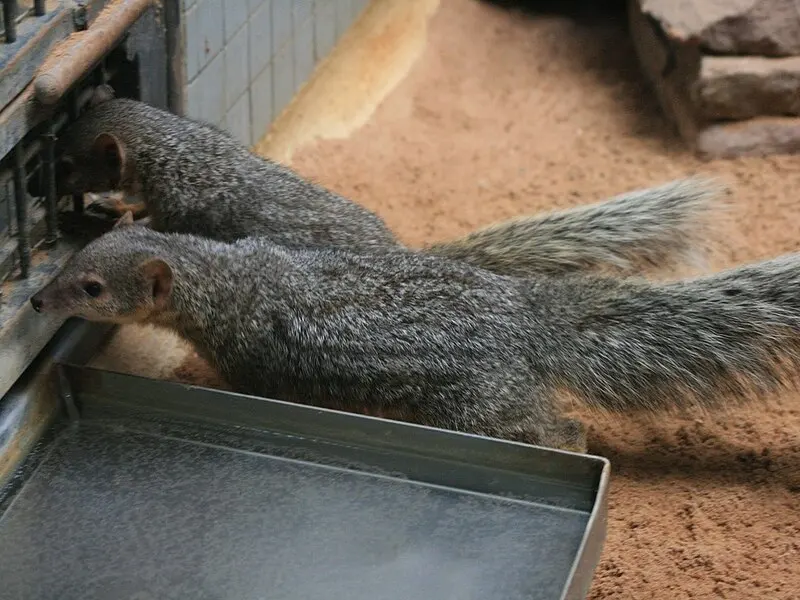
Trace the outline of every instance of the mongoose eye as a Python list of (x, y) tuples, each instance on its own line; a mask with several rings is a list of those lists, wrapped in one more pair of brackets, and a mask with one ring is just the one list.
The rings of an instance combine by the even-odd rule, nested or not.
[(83, 285), (84, 292), (91, 297), (96, 298), (102, 293), (103, 289), (102, 284), (95, 282), (89, 282)]

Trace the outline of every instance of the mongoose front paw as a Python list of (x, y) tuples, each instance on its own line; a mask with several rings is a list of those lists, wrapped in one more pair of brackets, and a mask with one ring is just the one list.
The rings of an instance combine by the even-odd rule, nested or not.
[(584, 454), (588, 452), (587, 430), (584, 424), (576, 419), (569, 418), (565, 418), (560, 422), (557, 437), (557, 448), (562, 450)]
[(90, 201), (86, 210), (117, 218), (130, 211), (136, 217), (140, 216), (146, 213), (146, 207), (144, 203), (135, 198), (127, 198), (123, 192), (109, 192), (111, 193), (101, 194), (88, 193), (87, 196)]

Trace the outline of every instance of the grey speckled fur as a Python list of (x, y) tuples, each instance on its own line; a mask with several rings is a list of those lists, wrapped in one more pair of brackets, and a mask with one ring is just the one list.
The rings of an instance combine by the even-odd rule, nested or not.
[[(142, 227), (122, 227), (92, 242), (69, 262), (62, 273), (33, 299), (42, 312), (119, 322), (149, 322), (169, 327), (194, 344), (238, 391), (413, 421), (424, 424), (564, 448), (581, 449), (586, 445), (574, 423), (559, 414), (557, 394), (566, 390), (591, 406), (612, 411), (659, 410), (728, 401), (775, 389), (787, 381), (800, 362), (800, 257), (799, 253), (701, 278), (661, 284), (611, 278), (569, 276), (522, 279), (502, 276), (455, 261), (402, 250), (360, 255), (334, 250), (289, 250), (255, 237), (231, 245), (190, 236), (158, 233)], [(102, 293), (93, 299), (85, 290), (88, 282), (102, 284)]]
[[(400, 247), (400, 243), (377, 215), (351, 201), (305, 179), (288, 168), (254, 154), (229, 135), (209, 125), (166, 112), (133, 100), (111, 98), (113, 92), (101, 85), (92, 108), (65, 132), (58, 146), (73, 166), (71, 171), (59, 168), (58, 186), (59, 194), (109, 191), (118, 187), (146, 202), (153, 229), (169, 232), (188, 233), (228, 242), (251, 236), (264, 236), (285, 247), (336, 247), (353, 251)], [(649, 269), (671, 268), (701, 257), (721, 191), (711, 180), (691, 178), (617, 196), (606, 202), (548, 214), (520, 217), (486, 227), (460, 239), (430, 245), (425, 251), (467, 262), (501, 274), (524, 276), (540, 273), (566, 273), (576, 271), (598, 271), (626, 275)], [(98, 134), (111, 135), (117, 142), (117, 154), (94, 144)]]

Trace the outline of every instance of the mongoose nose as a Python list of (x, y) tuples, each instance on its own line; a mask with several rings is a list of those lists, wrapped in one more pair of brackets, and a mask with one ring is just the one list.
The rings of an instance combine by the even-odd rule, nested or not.
[(36, 295), (34, 295), (30, 300), (31, 304), (33, 308), (37, 313), (41, 312), (41, 310), (43, 306), (43, 301)]

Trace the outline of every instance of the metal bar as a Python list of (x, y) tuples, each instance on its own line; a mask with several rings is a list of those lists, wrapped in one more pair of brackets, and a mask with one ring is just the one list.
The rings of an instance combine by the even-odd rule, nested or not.
[[(82, 105), (81, 98), (79, 91), (75, 90), (70, 94), (69, 105), (69, 116), (71, 121), (76, 121), (80, 115), (80, 109)], [(73, 211), (82, 215), (84, 207), (83, 194), (73, 194), (72, 198), (73, 200)]]
[[(69, 114), (61, 113), (56, 114), (51, 122), (51, 130), (53, 134), (57, 134), (69, 121), (73, 121), (78, 117), (80, 107), (88, 101), (92, 93), (92, 88), (88, 88), (73, 94), (73, 101), (69, 105)], [(25, 147), (24, 161), (26, 163), (39, 153), (44, 150), (44, 145), (42, 141), (37, 139), (33, 141)], [(13, 179), (13, 169), (0, 169), (0, 186)], [(81, 200), (81, 209), (82, 207), (82, 198)]]
[(23, 149), (18, 145), (14, 151), (14, 180), (15, 196), (18, 226), (18, 249), (20, 260), (21, 277), (27, 278), (30, 270), (31, 258), (28, 206), (26, 188), (25, 162)]
[(35, 0), (34, 5), (34, 12), (35, 16), (44, 16), (46, 13), (46, 4), (45, 0)]
[[(13, 45), (13, 52), (0, 52), (0, 98), (4, 99), (3, 105), (21, 94), (34, 78), (38, 69), (52, 53), (60, 42), (74, 31), (71, 20), (71, 6), (75, 1), (55, 0), (47, 0), (47, 13), (36, 17), (30, 0), (21, 0), (19, 4), (16, 20), (16, 40)], [(0, 47), (11, 48), (3, 45), (0, 40)], [(9, 135), (5, 131), (2, 137)], [(0, 155), (7, 153), (0, 150)]]
[(28, 85), (23, 92), (0, 111), (0, 156), (9, 155), (17, 144), (24, 139), (31, 129), (48, 118), (52, 111), (44, 108), (36, 102), (33, 93), (32, 85)]
[(74, 397), (71, 385), (64, 371), (64, 367), (61, 365), (57, 365), (56, 367), (58, 379), (58, 384), (60, 393), (60, 397), (65, 407), (67, 414), (69, 420), (76, 423), (79, 417), (79, 412), (76, 406)]
[[(8, 228), (8, 234), (11, 235), (13, 234), (13, 225), (14, 221), (13, 206), (12, 202), (8, 201), (4, 204), (6, 204), (6, 208)], [(5, 193), (7, 198), (10, 198), (12, 194), (11, 191), (13, 186), (10, 179), (4, 181), (0, 178), (0, 186), (5, 187)]]
[[(33, 142), (25, 147), (24, 156), (25, 163), (29, 162), (34, 156), (43, 151), (43, 146), (42, 142), (38, 140), (34, 140)], [(66, 115), (60, 114), (53, 120), (52, 131), (55, 134), (62, 129), (69, 119)], [(4, 169), (0, 171), (0, 186), (5, 184), (8, 182), (13, 180), (13, 169)]]
[(4, 32), (5, 30), (5, 43), (8, 44), (15, 42), (17, 38), (16, 24), (18, 12), (17, 0), (3, 0)]
[[(59, 381), (57, 374), (59, 361), (64, 360), (80, 364), (87, 362), (108, 337), (113, 326), (82, 321), (67, 322), (63, 327), (58, 328), (58, 322), (43, 326), (41, 316), (27, 310), (25, 316), (17, 320), (14, 326), (0, 330), (0, 347), (12, 356), (26, 359), (20, 363), (5, 357), (0, 363), (0, 458), (0, 488), (9, 483), (9, 479), (41, 439), (49, 425), (61, 411)], [(18, 347), (25, 348), (25, 357)], [(39, 335), (32, 336), (32, 331)]]
[[(10, 153), (15, 145), (27, 135), (31, 129), (51, 117), (56, 109), (61, 109), (58, 105), (46, 107), (37, 102), (34, 96), (33, 84), (30, 84), (13, 100), (6, 106), (0, 110), (0, 156), (4, 156)], [(118, 74), (119, 67), (110, 64), (109, 69), (112, 80)], [(79, 100), (78, 106), (82, 106), (83, 96)], [(74, 119), (78, 115), (70, 113), (70, 118)], [(92, 90), (87, 90), (90, 94)]]
[(179, 115), (184, 115), (186, 111), (186, 100), (183, 82), (187, 80), (186, 71), (186, 63), (184, 59), (185, 39), (185, 27), (182, 14), (182, 3), (178, 0), (165, 0), (163, 16), (166, 30), (166, 53), (168, 97), (168, 107), (170, 111)]
[[(29, 161), (41, 150), (42, 146), (38, 141), (34, 141), (33, 143), (24, 148), (23, 156), (24, 164)], [(0, 185), (6, 184), (8, 182), (13, 180), (14, 176), (13, 167), (10, 169), (6, 169), (0, 170)]]
[(130, 26), (142, 15), (145, 10), (154, 5), (153, 0), (127, 0), (108, 5), (98, 16), (84, 35), (64, 44), (61, 58), (49, 65), (34, 79), (34, 88), (37, 99), (43, 104), (48, 105), (55, 104), (73, 84), (80, 80), (104, 55), (114, 48)]
[[(43, 256), (41, 263), (32, 263), (28, 278), (8, 281), (3, 290), (2, 307), (2, 316), (0, 320), (0, 396), (5, 394), (46, 345), (64, 322), (63, 318), (35, 313), (29, 301), (30, 297), (51, 281), (67, 262), (82, 246), (82, 241), (65, 238), (58, 245)], [(31, 228), (31, 239), (35, 239), (36, 230)], [(38, 234), (40, 239), (44, 232)]]
[(44, 180), (46, 224), (47, 230), (45, 238), (45, 245), (53, 247), (57, 242), (58, 236), (56, 174), (55, 161), (55, 143), (56, 137), (54, 131), (54, 125), (52, 121), (48, 128), (48, 132), (43, 137), (42, 168), (42, 176)]

